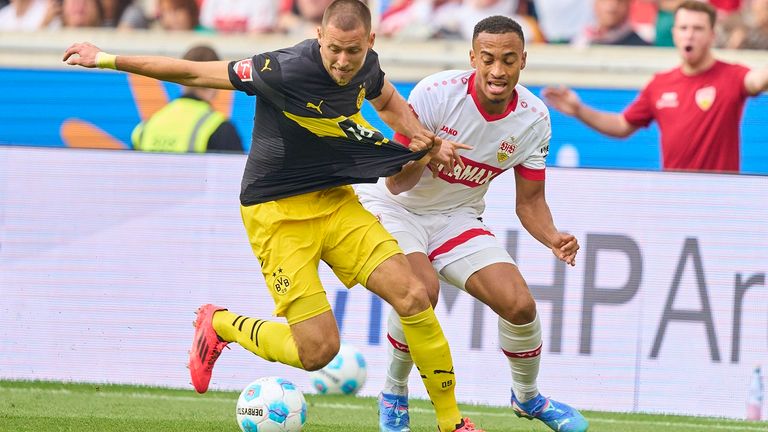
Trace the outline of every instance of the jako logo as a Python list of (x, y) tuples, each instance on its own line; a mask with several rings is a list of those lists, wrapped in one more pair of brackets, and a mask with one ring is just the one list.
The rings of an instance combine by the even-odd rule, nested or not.
[(458, 132), (458, 131), (445, 125), (443, 125), (440, 130), (452, 136), (457, 136)]

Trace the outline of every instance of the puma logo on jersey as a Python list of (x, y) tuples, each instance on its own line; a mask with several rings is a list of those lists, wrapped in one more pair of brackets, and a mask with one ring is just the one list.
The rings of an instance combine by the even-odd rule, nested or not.
[(325, 100), (321, 100), (319, 103), (319, 104), (316, 105), (311, 102), (307, 102), (306, 107), (309, 108), (316, 110), (319, 114), (323, 114), (321, 108), (321, 106), (324, 101)]
[(261, 72), (268, 71), (272, 71), (272, 70), (269, 66), (271, 59), (269, 58), (267, 58), (264, 65), (260, 71)]

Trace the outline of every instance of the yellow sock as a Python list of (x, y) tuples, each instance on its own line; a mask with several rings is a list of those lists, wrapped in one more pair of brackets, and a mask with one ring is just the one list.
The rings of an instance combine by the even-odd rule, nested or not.
[(431, 306), (428, 309), (412, 316), (399, 318), (403, 325), (403, 329), (414, 363), (417, 367), (435, 409), (439, 428), (443, 432), (452, 432), (461, 421), (461, 416), (456, 402), (454, 390), (455, 386), (452, 358), (448, 344)]
[(298, 349), (292, 335), (289, 325), (275, 322), (247, 317), (235, 314), (226, 310), (221, 310), (214, 313), (212, 323), (217, 334), (224, 340), (230, 342), (236, 342), (249, 351), (269, 361), (278, 362), (299, 368), (304, 369), (299, 357)]

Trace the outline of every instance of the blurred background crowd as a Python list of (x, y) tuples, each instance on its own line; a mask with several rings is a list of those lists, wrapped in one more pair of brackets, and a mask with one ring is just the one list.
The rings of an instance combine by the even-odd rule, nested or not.
[[(600, 45), (641, 45), (672, 46), (671, 30), (674, 10), (681, 0), (367, 0), (375, 16), (377, 35), (406, 40), (445, 39), (470, 39), (474, 23), (487, 16), (500, 14), (514, 17), (523, 25), (528, 43), (572, 44), (576, 46)], [(111, 27), (124, 31), (139, 29), (154, 29), (158, 31), (189, 31), (219, 33), (281, 33), (297, 37), (315, 37), (314, 30), (331, 0), (0, 0), (0, 31), (53, 31), (63, 28), (90, 27)], [(707, 0), (718, 9), (717, 47), (733, 49), (768, 49), (768, 0)]]

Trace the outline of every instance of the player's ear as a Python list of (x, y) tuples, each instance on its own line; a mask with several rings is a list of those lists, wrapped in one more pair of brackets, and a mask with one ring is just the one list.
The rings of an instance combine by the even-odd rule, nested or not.
[(474, 69), (476, 69), (475, 58), (475, 54), (473, 49), (472, 48), (469, 52), (470, 62), (471, 67)]
[(371, 32), (369, 36), (368, 45), (368, 49), (372, 49), (374, 45), (375, 39), (375, 33), (373, 32)]
[(525, 68), (527, 60), (527, 52), (523, 50), (520, 69), (522, 70)]
[(322, 33), (322, 28), (323, 27), (319, 26), (316, 28), (317, 38), (319, 42), (322, 38), (323, 32)]

